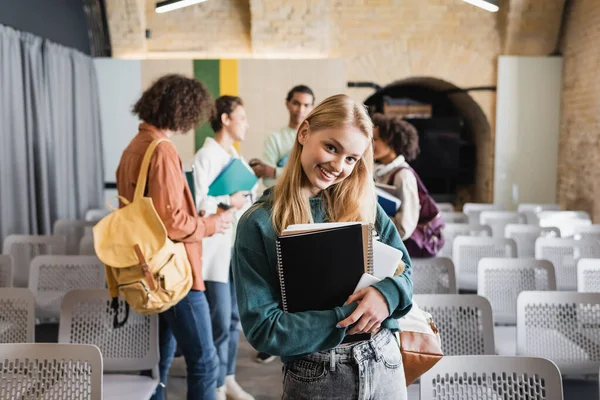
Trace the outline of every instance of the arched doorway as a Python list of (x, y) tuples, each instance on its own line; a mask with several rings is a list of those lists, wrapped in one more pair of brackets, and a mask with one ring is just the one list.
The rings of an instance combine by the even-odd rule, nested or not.
[(404, 117), (419, 129), (421, 153), (412, 164), (436, 199), (440, 201), (450, 201), (459, 206), (469, 201), (482, 202), (491, 201), (492, 168), (493, 132), (487, 117), (479, 105), (468, 92), (451, 83), (433, 77), (413, 77), (394, 82), (378, 90), (364, 101), (373, 111), (390, 113), (390, 104), (429, 105), (431, 111), (429, 116), (410, 116)]

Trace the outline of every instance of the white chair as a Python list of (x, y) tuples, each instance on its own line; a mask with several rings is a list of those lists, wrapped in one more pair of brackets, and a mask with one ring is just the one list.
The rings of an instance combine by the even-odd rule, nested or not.
[(526, 258), (535, 257), (535, 242), (538, 237), (560, 237), (560, 231), (554, 227), (541, 227), (533, 225), (513, 224), (508, 224), (505, 228), (505, 237), (515, 240), (517, 247), (517, 256), (520, 258)]
[(454, 239), (458, 236), (491, 236), (491, 228), (487, 226), (479, 226), (475, 227), (465, 223), (446, 223), (443, 229), (443, 234), (445, 242), (444, 245), (437, 255), (439, 257), (445, 257), (452, 258), (453, 244)]
[(492, 313), (491, 307), (487, 299), (477, 295), (450, 295), (435, 294), (433, 295), (414, 295), (414, 299), (418, 303), (420, 308), (432, 314), (435, 323), (439, 330), (442, 343), (442, 350), (445, 355), (469, 355), (494, 354), (494, 335)]
[(36, 303), (36, 317), (42, 322), (58, 322), (62, 299), (67, 292), (77, 289), (102, 289), (106, 287), (105, 269), (103, 264), (96, 256), (38, 256), (32, 260), (31, 265), (29, 284), (29, 290), (34, 294)]
[(480, 225), (480, 213), (483, 211), (501, 211), (506, 210), (504, 206), (500, 204), (488, 203), (465, 203), (463, 207), (463, 211), (468, 217), (470, 225), (476, 226)]
[(554, 292), (527, 291), (520, 293), (517, 304), (517, 354), (547, 358), (556, 363), (563, 375), (581, 375), (596, 374), (600, 366), (600, 293)]
[(598, 240), (600, 240), (600, 224), (593, 224), (591, 225), (580, 225), (574, 227), (574, 238), (577, 239), (588, 238)]
[(81, 240), (79, 246), (79, 255), (96, 255), (94, 245), (94, 240), (93, 236), (84, 236)]
[(516, 258), (516, 244), (512, 239), (484, 237), (475, 237), (459, 236), (454, 240), (453, 247), (453, 260), (455, 264), (459, 289), (472, 290), (477, 290), (477, 285), (478, 281), (477, 274), (477, 270), (478, 264), (481, 259), (486, 257), (497, 258)]
[(539, 219), (537, 214), (542, 211), (560, 211), (560, 204), (542, 204), (528, 203), (524, 203), (518, 205), (517, 211), (526, 214), (527, 224), (539, 225)]
[(0, 344), (0, 399), (86, 400), (102, 400), (103, 396), (102, 380), (102, 356), (97, 346), (87, 345), (70, 345), (50, 343), (30, 343), (26, 344)]
[(0, 254), (0, 288), (5, 287), (12, 287), (13, 283), (13, 260), (11, 255), (7, 254)]
[(2, 288), (0, 291), (0, 343), (23, 343), (34, 342), (35, 330), (35, 300), (33, 295), (28, 289), (22, 288)]
[(548, 400), (563, 400), (562, 382), (560, 372), (556, 365), (552, 361), (542, 358), (526, 357), (480, 356), (456, 356), (444, 357), (431, 369), (421, 376), (420, 383), (420, 398), (431, 400), (479, 400), (483, 399)]
[(53, 234), (57, 236), (64, 236), (67, 241), (67, 254), (71, 255), (75, 255), (79, 254), (79, 246), (81, 238), (92, 233), (91, 229), (96, 223), (96, 221), (72, 220), (57, 220), (54, 225)]
[(577, 292), (600, 292), (600, 259), (580, 259), (577, 264)]
[(517, 299), (520, 292), (532, 290), (556, 290), (555, 274), (553, 265), (548, 260), (493, 258), (485, 258), (480, 260), (478, 267), (478, 294), (488, 299), (492, 308), (495, 325), (502, 325), (494, 327), (496, 353), (505, 356), (516, 355), (516, 332), (517, 310)]
[(40, 255), (60, 255), (65, 254), (66, 248), (66, 241), (65, 237), (60, 236), (14, 235), (9, 235), (4, 240), (2, 253), (11, 255), (13, 259), (13, 286), (18, 287), (28, 287), (30, 263), (33, 258)]
[(539, 226), (546, 227), (557, 227), (560, 231), (562, 237), (570, 237), (574, 235), (575, 231), (578, 227), (592, 225), (591, 218), (587, 212), (579, 211), (542, 211), (537, 214), (539, 221)]
[(446, 223), (467, 224), (469, 220), (467, 215), (461, 212), (448, 212), (442, 211), (442, 215), (441, 216), (442, 220)]
[(517, 320), (517, 297), (523, 291), (556, 291), (555, 271), (551, 262), (546, 260), (508, 258), (482, 258), (478, 266), (478, 294), (488, 299), (492, 307), (495, 323), (502, 324), (515, 325)]
[[(107, 290), (101, 289), (71, 291), (65, 295), (61, 308), (59, 335), (59, 343), (78, 343), (93, 344), (99, 347), (104, 359), (104, 389), (106, 398), (133, 399), (150, 399), (159, 382), (158, 375), (158, 315), (143, 316), (131, 310), (124, 326), (117, 329), (113, 328), (113, 311), (110, 307), (111, 299)], [(121, 373), (152, 369), (152, 377)], [(125, 302), (120, 300), (119, 316), (125, 315)]]
[(479, 221), (480, 225), (489, 225), (492, 231), (492, 236), (495, 237), (503, 238), (505, 234), (505, 227), (509, 224), (526, 224), (526, 218), (524, 214), (516, 212), (506, 211), (481, 211)]
[(110, 209), (89, 209), (85, 214), (84, 220), (89, 221), (96, 221), (96, 222), (100, 220), (113, 211)]
[(444, 213), (447, 212), (454, 212), (455, 210), (454, 206), (452, 203), (444, 202), (439, 202), (441, 203), (437, 203), (438, 209), (439, 207), (440, 212)]
[(577, 271), (576, 264), (578, 259), (583, 258), (600, 258), (600, 243), (592, 239), (585, 239), (577, 240), (570, 238), (556, 238), (545, 237), (536, 239), (535, 250), (535, 259), (546, 259), (552, 262), (555, 268), (557, 285), (558, 290), (577, 290)]
[(411, 259), (412, 265), (412, 270), (413, 290), (414, 294), (457, 294), (455, 267), (452, 260), (448, 258), (438, 257), (434, 258), (415, 258)]

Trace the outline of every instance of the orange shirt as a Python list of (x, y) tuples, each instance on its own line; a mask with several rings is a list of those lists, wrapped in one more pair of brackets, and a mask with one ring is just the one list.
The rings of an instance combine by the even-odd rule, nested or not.
[[(184, 242), (192, 270), (194, 279), (192, 289), (197, 290), (205, 290), (202, 274), (202, 239), (215, 233), (215, 223), (210, 219), (198, 217), (190, 190), (185, 179), (181, 160), (175, 147), (172, 143), (162, 142), (156, 148), (151, 158), (145, 195), (152, 198), (154, 206), (165, 226), (170, 239), (176, 242)], [(123, 152), (116, 175), (118, 194), (132, 202), (143, 158), (146, 151), (153, 139), (167, 138), (164, 132), (149, 124), (141, 123), (137, 134)]]

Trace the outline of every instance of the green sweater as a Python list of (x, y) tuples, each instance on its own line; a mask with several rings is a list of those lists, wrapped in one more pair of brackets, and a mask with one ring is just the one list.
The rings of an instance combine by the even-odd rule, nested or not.
[[(242, 326), (248, 341), (255, 349), (274, 355), (281, 356), (283, 362), (287, 363), (300, 356), (333, 348), (341, 343), (347, 329), (336, 328), (336, 324), (350, 315), (357, 306), (356, 302), (327, 311), (312, 311), (293, 313), (284, 313), (280, 307), (280, 291), (277, 270), (276, 241), (277, 235), (271, 222), (272, 204), (269, 197), (271, 191), (267, 190), (264, 195), (240, 220), (235, 241), (232, 265)], [(397, 319), (407, 314), (412, 305), (412, 296), (411, 263), (407, 251), (400, 238), (395, 226), (382, 209), (378, 205), (376, 224), (376, 229), (381, 241), (404, 252), (403, 260), (406, 264), (406, 271), (401, 276), (386, 278), (373, 286), (384, 295), (392, 315), (382, 323), (382, 328), (398, 330)], [(315, 223), (326, 222), (322, 197), (310, 198), (310, 204)]]

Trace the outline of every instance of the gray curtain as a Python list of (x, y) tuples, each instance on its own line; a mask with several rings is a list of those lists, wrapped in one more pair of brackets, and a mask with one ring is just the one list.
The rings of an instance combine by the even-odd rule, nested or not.
[(8, 234), (50, 234), (53, 222), (58, 219), (81, 219), (86, 210), (99, 207), (103, 197), (103, 176), (97, 82), (92, 59), (78, 51), (61, 46), (35, 36), (0, 25), (0, 241)]

